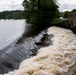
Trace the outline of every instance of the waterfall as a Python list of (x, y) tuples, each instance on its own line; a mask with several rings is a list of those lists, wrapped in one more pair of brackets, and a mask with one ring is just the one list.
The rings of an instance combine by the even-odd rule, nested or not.
[(39, 49), (38, 53), (37, 55), (23, 61), (20, 65), (19, 69), (17, 70), (15, 70), (6, 74), (3, 75), (60, 75), (65, 73), (69, 71), (70, 68), (74, 65), (75, 65), (76, 61), (76, 35), (70, 30), (58, 27), (53, 27), (55, 26), (48, 28), (48, 32), (47, 30), (48, 35), (49, 35), (53, 34), (54, 35), (53, 39), (52, 37), (53, 45), (50, 45), (46, 47)]

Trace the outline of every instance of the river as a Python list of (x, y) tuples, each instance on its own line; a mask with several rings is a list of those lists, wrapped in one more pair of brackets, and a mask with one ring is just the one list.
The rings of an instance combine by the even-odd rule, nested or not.
[[(76, 59), (75, 61), (76, 57), (76, 34), (74, 34), (71, 30), (59, 27), (58, 27), (52, 26), (54, 27), (49, 27), (46, 31), (47, 35), (50, 36), (49, 39), (50, 45), (45, 47), (41, 47), (41, 48), (36, 51), (38, 51), (36, 56), (33, 56), (29, 58), (30, 55), (35, 52), (38, 44), (39, 46), (42, 42), (41, 41), (39, 42), (38, 38), (42, 39), (40, 38), (45, 34), (44, 31), (43, 31), (35, 37), (30, 37), (25, 39), (27, 40), (24, 40), (24, 43), (14, 47), (6, 50), (6, 49), (1, 51), (0, 64), (0, 74), (3, 75), (69, 75), (67, 74), (71, 75), (74, 72), (76, 72)], [(7, 36), (8, 33), (10, 33), (10, 37), (9, 35), (7, 39), (6, 37), (6, 40), (7, 42), (2, 45), (9, 43), (9, 45), (11, 41), (11, 43), (20, 37), (24, 31), (24, 28), (26, 28), (25, 30), (27, 31), (26, 25), (24, 21), (22, 20), (6, 20), (5, 23), (4, 22), (4, 20), (0, 20), (3, 21), (2, 24), (5, 24), (4, 26), (5, 28), (5, 29), (0, 28), (5, 31), (6, 35), (4, 36), (5, 39), (5, 36)], [(51, 35), (55, 36), (51, 38)], [(51, 46), (51, 40), (53, 44)], [(13, 25), (14, 23), (15, 26), (13, 27), (10, 26), (14, 26)], [(8, 27), (7, 23), (8, 24), (10, 25)], [(16, 28), (16, 24), (18, 27)], [(5, 26), (5, 25), (7, 25), (6, 28)], [(21, 26), (21, 27), (19, 26), (20, 24)], [(10, 28), (10, 27), (11, 27), (11, 30)], [(6, 30), (7, 28), (7, 32)], [(2, 34), (4, 34), (3, 32)], [(12, 32), (9, 32), (10, 31)], [(14, 40), (11, 40), (12, 39)], [(10, 72), (11, 71), (13, 72)]]
[(26, 24), (25, 20), (0, 20), (0, 49), (4, 48), (5, 47), (10, 44), (17, 39), (23, 34)]
[[(51, 34), (55, 36), (51, 39), (53, 41), (53, 45), (50, 44), (49, 46), (41, 48), (38, 50), (38, 54), (37, 55), (23, 61), (20, 65), (19, 69), (17, 70), (15, 70), (6, 74), (3, 75), (76, 75), (76, 38), (76, 34), (75, 34), (70, 30), (58, 27), (50, 27), (49, 29), (48, 27), (47, 33), (48, 35), (52, 35)], [(75, 74), (71, 74), (74, 73), (75, 73)]]

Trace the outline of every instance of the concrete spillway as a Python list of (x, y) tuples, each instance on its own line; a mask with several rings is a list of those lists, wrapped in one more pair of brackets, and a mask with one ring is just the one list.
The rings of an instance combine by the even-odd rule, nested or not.
[(51, 34), (55, 36), (52, 38), (53, 43), (52, 47), (51, 45), (46, 47), (42, 48), (39, 50), (37, 55), (32, 57), (28, 59), (23, 61), (20, 65), (19, 69), (17, 70), (15, 70), (6, 74), (3, 75), (63, 75), (68, 74), (66, 73), (72, 70), (70, 69), (75, 70), (75, 68), (72, 69), (71, 67), (73, 67), (76, 63), (76, 35), (70, 30), (57, 27), (50, 27), (47, 32), (49, 36), (50, 34), (51, 36)]
[(50, 44), (51, 40), (49, 40), (49, 37), (52, 37), (50, 36), (48, 36), (46, 32), (46, 30), (43, 31), (36, 36), (32, 37), (26, 37), (24, 41), (24, 43), (20, 44), (11, 43), (10, 45), (5, 48), (1, 50), (0, 51), (0, 74), (6, 73), (10, 71), (13, 71), (14, 69), (18, 69), (20, 64), (23, 60), (31, 57), (37, 54), (37, 50), (41, 47), (46, 46)]

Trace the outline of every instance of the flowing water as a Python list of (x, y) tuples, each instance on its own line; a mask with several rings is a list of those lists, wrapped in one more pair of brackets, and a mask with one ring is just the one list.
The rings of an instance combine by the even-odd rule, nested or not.
[(35, 56), (23, 61), (20, 66), (18, 70), (15, 70), (6, 74), (3, 75), (59, 75), (63, 74), (63, 73), (68, 71), (74, 64), (75, 66), (76, 60), (75, 61), (76, 57), (76, 35), (70, 30), (57, 27), (50, 27), (47, 32), (49, 36), (50, 35), (53, 34), (54, 36), (52, 39), (53, 43), (52, 47), (51, 45), (47, 47), (42, 48), (40, 49), (38, 54)]
[(24, 31), (25, 25), (26, 25), (25, 20), (0, 20), (0, 49), (4, 48), (5, 47), (20, 37)]
[[(54, 36), (52, 35), (47, 35), (47, 30), (41, 31), (40, 33), (34, 28), (32, 27), (31, 29), (31, 25), (26, 24), (28, 25), (25, 26), (25, 24), (24, 20), (1, 20), (2, 25), (3, 29), (1, 28), (3, 32), (2, 31), (2, 35), (6, 35), (5, 36), (5, 37), (3, 36), (1, 38), (3, 37), (3, 40), (0, 40), (2, 42), (1, 45), (2, 45), (0, 51), (0, 74), (8, 73), (9, 72), (19, 68), (20, 63), (26, 59), (27, 59), (36, 55), (39, 48), (40, 49), (42, 47), (47, 46), (53, 43), (51, 41), (50, 39)], [(27, 34), (32, 34), (32, 36), (26, 36), (26, 37), (25, 39), (25, 35), (29, 35)], [(23, 42), (19, 42), (18, 44), (18, 40), (23, 40)], [(37, 31), (34, 33), (37, 35), (33, 35), (33, 31)], [(25, 32), (24, 29), (24, 27), (25, 28)], [(6, 28), (5, 26), (6, 24)], [(22, 34), (23, 32), (23, 36)]]

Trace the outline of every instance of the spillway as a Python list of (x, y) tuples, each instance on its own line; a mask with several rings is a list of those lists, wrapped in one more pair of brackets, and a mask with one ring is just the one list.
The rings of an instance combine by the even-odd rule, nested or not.
[[(42, 48), (38, 50), (38, 54), (37, 55), (25, 60), (23, 62), (22, 61), (18, 70), (15, 70), (6, 74), (3, 75), (66, 75), (67, 72), (71, 73), (68, 71), (70, 70), (71, 72), (72, 67), (76, 64), (76, 34), (74, 34), (71, 30), (58, 27), (53, 26), (53, 27), (48, 28), (47, 33), (49, 35), (54, 35), (53, 39), (52, 37), (53, 45), (50, 45), (46, 47)], [(75, 68), (72, 69), (75, 70)]]

